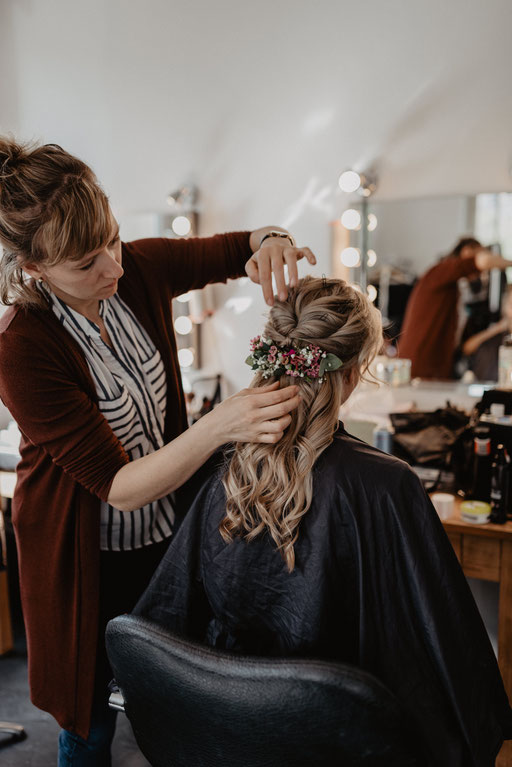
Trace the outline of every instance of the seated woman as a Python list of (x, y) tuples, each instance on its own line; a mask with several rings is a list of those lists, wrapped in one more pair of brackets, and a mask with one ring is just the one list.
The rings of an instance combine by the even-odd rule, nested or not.
[(506, 336), (512, 334), (512, 285), (508, 285), (502, 299), (501, 319), (478, 333), (471, 332), (471, 326), (469, 320), (464, 331), (462, 339), (462, 354), (468, 358), (469, 369), (473, 371), (477, 380), (484, 381), (498, 381), (498, 356), (499, 348)]
[(168, 628), (217, 648), (259, 655), (316, 657), (353, 664), (375, 674), (401, 700), (423, 734), (433, 767), (491, 767), (504, 738), (512, 737), (512, 715), (491, 646), (465, 578), (436, 513), (417, 478), (408, 465), (349, 435), (338, 422), (338, 410), (367, 370), (383, 339), (380, 315), (367, 298), (341, 280), (306, 278), (290, 291), (287, 301), (275, 301), (262, 337), (254, 338), (249, 362), (257, 371), (252, 385), (256, 387), (277, 379), (283, 387), (298, 382), (303, 399), (282, 439), (276, 444), (236, 444), (225, 453), (223, 464), (203, 486), (135, 612)]

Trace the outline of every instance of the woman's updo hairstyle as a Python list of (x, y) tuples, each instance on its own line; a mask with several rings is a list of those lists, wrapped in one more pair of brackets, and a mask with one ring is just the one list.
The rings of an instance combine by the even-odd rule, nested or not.
[[(299, 385), (302, 403), (291, 414), (292, 421), (277, 444), (238, 443), (234, 446), (223, 481), (226, 494), (226, 515), (219, 528), (224, 540), (229, 541), (236, 537), (244, 537), (249, 540), (266, 531), (272, 538), (291, 572), (295, 565), (294, 545), (301, 519), (311, 505), (313, 488), (312, 469), (319, 456), (332, 442), (338, 423), (339, 407), (346, 393), (367, 370), (383, 343), (381, 315), (367, 297), (342, 280), (307, 277), (289, 290), (287, 301), (275, 300), (263, 333), (264, 339), (270, 339), (280, 348), (300, 348), (304, 344), (317, 346), (324, 351), (334, 354), (342, 360), (341, 368), (324, 374), (323, 380), (286, 376), (279, 377), (280, 386)], [(250, 386), (258, 387), (275, 381), (272, 377), (265, 379), (259, 371)]]
[[(339, 376), (346, 376), (349, 371), (355, 368), (357, 375), (364, 372), (382, 344), (382, 326), (380, 314), (371, 302), (359, 291), (340, 279), (314, 278), (309, 276), (300, 280), (298, 286), (290, 289), (286, 301), (275, 300), (263, 333), (265, 338), (270, 338), (279, 346), (290, 347), (302, 343), (319, 346), (322, 350), (337, 355), (344, 363), (338, 372)], [(322, 384), (312, 381), (285, 378), (283, 383), (304, 384), (310, 383), (315, 386), (315, 392), (329, 380), (339, 385), (334, 373), (327, 373)], [(260, 386), (270, 381), (261, 381), (258, 376), (253, 383)]]
[(38, 146), (20, 144), (8, 137), (0, 137), (0, 245), (4, 248), (0, 266), (0, 301), (5, 304), (46, 306), (41, 294), (23, 272), (23, 266), (29, 264), (52, 266), (65, 260), (79, 260), (87, 253), (100, 247), (108, 241), (113, 228), (108, 200), (91, 169), (83, 162), (54, 144)]

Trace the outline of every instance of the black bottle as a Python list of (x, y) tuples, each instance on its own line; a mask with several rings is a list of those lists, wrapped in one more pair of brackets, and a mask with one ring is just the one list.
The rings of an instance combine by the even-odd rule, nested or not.
[(491, 476), (491, 488), (490, 492), (491, 506), (491, 511), (490, 520), (492, 523), (503, 524), (507, 521), (507, 513), (510, 500), (510, 459), (503, 445), (499, 443), (492, 463)]
[(491, 462), (491, 446), (490, 433), (488, 428), (483, 426), (477, 426), (474, 432), (473, 480), (471, 489), (467, 497), (470, 499), (489, 502), (490, 498)]

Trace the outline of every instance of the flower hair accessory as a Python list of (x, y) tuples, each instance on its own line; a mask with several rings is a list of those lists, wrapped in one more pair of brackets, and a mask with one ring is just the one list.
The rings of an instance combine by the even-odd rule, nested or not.
[(322, 384), (324, 374), (339, 369), (344, 362), (332, 353), (327, 353), (314, 345), (297, 343), (297, 348), (281, 348), (272, 340), (258, 336), (250, 340), (250, 346), (252, 353), (245, 361), (253, 370), (261, 372), (264, 378), (268, 378), (272, 376), (278, 377), (288, 375), (295, 378), (299, 377), (317, 381)]

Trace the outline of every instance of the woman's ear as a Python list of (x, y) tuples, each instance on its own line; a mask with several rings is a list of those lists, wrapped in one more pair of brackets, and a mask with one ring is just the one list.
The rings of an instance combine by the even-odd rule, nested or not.
[(348, 399), (358, 384), (360, 379), (359, 370), (354, 366), (345, 372), (343, 378), (344, 378), (344, 382), (342, 394), (342, 405)]
[(348, 386), (353, 389), (358, 383), (360, 378), (358, 369), (353, 365), (345, 374), (345, 381)]
[(37, 281), (44, 278), (44, 274), (38, 266), (39, 265), (29, 262), (28, 263), (20, 264), (24, 272), (25, 272), (31, 277)]

